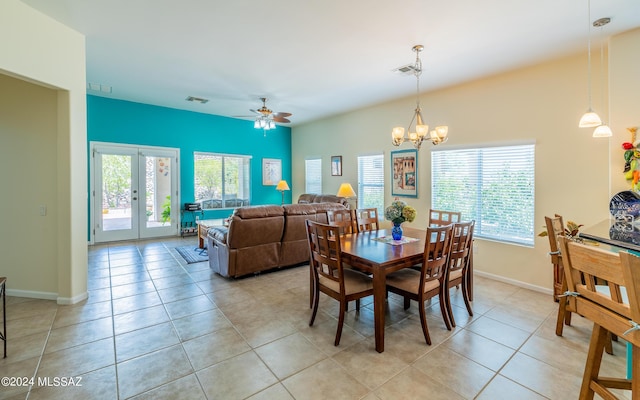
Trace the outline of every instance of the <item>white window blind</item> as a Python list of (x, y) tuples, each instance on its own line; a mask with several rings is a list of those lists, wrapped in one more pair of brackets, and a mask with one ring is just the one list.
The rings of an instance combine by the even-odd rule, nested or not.
[(305, 162), (305, 193), (318, 194), (322, 193), (322, 159), (306, 159)]
[(383, 154), (375, 154), (377, 155), (358, 156), (358, 208), (377, 208), (380, 213), (384, 208), (384, 159)]
[(462, 212), (463, 220), (476, 220), (474, 235), (487, 239), (533, 246), (534, 240), (535, 144), (447, 150), (433, 150), (431, 159), (432, 187), (432, 208)]

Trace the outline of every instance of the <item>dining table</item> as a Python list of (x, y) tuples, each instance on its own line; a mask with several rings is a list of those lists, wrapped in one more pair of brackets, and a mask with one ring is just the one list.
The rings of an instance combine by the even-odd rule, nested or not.
[(418, 264), (422, 263), (425, 246), (426, 230), (404, 227), (402, 240), (398, 241), (391, 240), (391, 229), (384, 229), (343, 235), (341, 239), (341, 257), (342, 261), (372, 275), (373, 287), (375, 338), (375, 350), (380, 353), (384, 351), (384, 338), (386, 299), (386, 277), (389, 273)]

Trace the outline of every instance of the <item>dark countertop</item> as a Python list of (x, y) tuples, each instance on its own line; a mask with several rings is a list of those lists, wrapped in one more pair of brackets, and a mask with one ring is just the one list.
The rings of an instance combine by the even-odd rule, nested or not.
[(640, 224), (633, 224), (618, 222), (613, 219), (607, 219), (595, 225), (585, 228), (579, 233), (579, 237), (585, 239), (594, 241), (625, 249), (632, 250), (636, 252), (640, 252)]

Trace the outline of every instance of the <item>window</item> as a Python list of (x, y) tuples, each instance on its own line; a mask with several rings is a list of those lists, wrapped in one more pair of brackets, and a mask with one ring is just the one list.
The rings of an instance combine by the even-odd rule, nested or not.
[(358, 158), (358, 204), (359, 208), (377, 208), (379, 212), (384, 210), (384, 159), (383, 154), (376, 154), (378, 155), (360, 156)]
[(515, 243), (530, 246), (534, 245), (534, 183), (535, 151), (534, 144), (447, 150), (432, 149), (432, 195), (431, 204), (434, 209), (461, 211), (464, 220), (476, 220), (474, 236), (505, 242)]
[(305, 193), (318, 194), (322, 193), (322, 159), (306, 159), (305, 162)]
[(250, 204), (250, 156), (235, 156), (207, 153), (194, 153), (194, 173), (195, 201), (201, 204), (203, 209), (232, 208)]

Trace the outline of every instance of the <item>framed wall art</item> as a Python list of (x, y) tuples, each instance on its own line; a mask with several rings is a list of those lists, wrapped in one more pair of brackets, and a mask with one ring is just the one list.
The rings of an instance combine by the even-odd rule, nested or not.
[(262, 165), (263, 185), (268, 186), (273, 186), (277, 185), (282, 178), (282, 162), (280, 159), (276, 159), (262, 158)]
[(392, 196), (417, 197), (418, 171), (417, 150), (411, 150), (391, 151), (391, 166)]
[(342, 176), (342, 156), (332, 156), (331, 159), (331, 175), (334, 176)]

